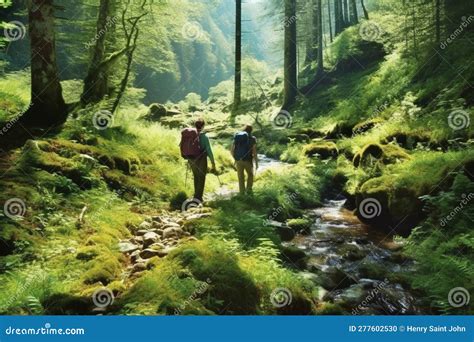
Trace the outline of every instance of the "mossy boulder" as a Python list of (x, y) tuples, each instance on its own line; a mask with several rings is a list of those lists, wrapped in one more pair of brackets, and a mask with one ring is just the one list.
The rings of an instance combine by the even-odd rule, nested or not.
[(383, 145), (375, 143), (373, 144), (369, 144), (363, 147), (361, 151), (355, 154), (353, 160), (352, 160), (354, 167), (360, 167), (358, 166), (367, 167), (372, 166), (376, 161), (380, 161), (384, 164), (390, 164), (410, 159), (410, 155), (402, 148), (397, 145), (393, 144)]
[(122, 269), (121, 265), (117, 258), (112, 255), (107, 254), (96, 258), (90, 261), (89, 260), (88, 269), (83, 276), (83, 282), (86, 284), (91, 284), (100, 283), (105, 286), (115, 280), (120, 276)]
[(283, 246), (281, 252), (282, 260), (290, 265), (299, 269), (304, 269), (306, 266), (307, 257), (306, 253), (302, 250), (296, 247), (292, 246)]
[(372, 129), (383, 122), (383, 120), (379, 118), (373, 118), (375, 119), (371, 119), (364, 121), (363, 121), (354, 126), (352, 130), (353, 135), (362, 134)]
[(167, 116), (168, 115), (168, 111), (166, 107), (162, 104), (156, 103), (152, 103), (149, 107), (148, 113), (146, 114), (145, 119), (151, 121), (158, 121), (163, 117)]
[(287, 225), (292, 229), (298, 234), (302, 234), (307, 235), (311, 233), (312, 220), (305, 218), (298, 218), (296, 219), (291, 219), (287, 221)]
[(93, 307), (93, 303), (91, 297), (83, 297), (69, 294), (61, 293), (56, 293), (44, 299), (41, 303), (44, 309), (44, 315), (91, 315)]
[(305, 155), (309, 157), (318, 156), (322, 159), (336, 158), (339, 153), (337, 146), (334, 142), (324, 141), (317, 141), (319, 142), (314, 142), (305, 146), (304, 151)]
[(287, 137), (290, 139), (295, 142), (302, 143), (306, 143), (310, 141), (310, 136), (306, 134), (296, 133), (295, 134), (291, 134)]
[(326, 139), (337, 139), (343, 137), (350, 137), (352, 134), (353, 126), (355, 126), (351, 123), (346, 121), (342, 121), (335, 124), (332, 129), (329, 130), (326, 135)]
[(319, 270), (316, 271), (320, 281), (320, 285), (328, 291), (332, 291), (338, 289), (343, 289), (348, 287), (355, 283), (355, 280), (348, 274), (339, 268), (337, 267), (329, 267), (323, 271)]
[(394, 142), (404, 148), (408, 150), (413, 150), (421, 144), (423, 146), (428, 146), (435, 147), (431, 141), (431, 137), (427, 133), (419, 132), (397, 132), (392, 134), (385, 138), (385, 143), (389, 143)]

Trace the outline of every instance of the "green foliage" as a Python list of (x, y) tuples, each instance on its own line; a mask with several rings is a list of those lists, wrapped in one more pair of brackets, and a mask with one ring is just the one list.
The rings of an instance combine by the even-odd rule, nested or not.
[(431, 298), (431, 302), (424, 303), (435, 312), (440, 312), (452, 314), (472, 314), (474, 310), (473, 302), (467, 303), (464, 307), (455, 308), (449, 304), (448, 295), (452, 288), (463, 287), (470, 293), (474, 290), (473, 286), (474, 282), (474, 236), (470, 228), (472, 223), (470, 219), (474, 213), (473, 207), (470, 202), (474, 199), (474, 187), (472, 181), (462, 174), (458, 174), (455, 179), (450, 190), (437, 195), (424, 197), (426, 205), (430, 209), (431, 213), (427, 221), (414, 230), (412, 234), (407, 240), (406, 253), (417, 261), (418, 271), (411, 275), (413, 286), (427, 294), (427, 298)]

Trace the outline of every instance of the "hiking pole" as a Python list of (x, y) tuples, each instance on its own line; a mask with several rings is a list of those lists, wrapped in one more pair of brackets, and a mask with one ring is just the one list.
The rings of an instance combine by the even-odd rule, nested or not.
[(223, 184), (220, 179), (218, 174), (217, 173), (215, 174), (219, 182), (221, 187), (223, 186)]

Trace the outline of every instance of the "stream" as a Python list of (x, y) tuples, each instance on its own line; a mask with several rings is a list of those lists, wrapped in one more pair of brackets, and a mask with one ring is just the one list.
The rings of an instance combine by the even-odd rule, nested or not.
[[(282, 243), (287, 247), (292, 246), (304, 251), (307, 256), (306, 269), (300, 274), (320, 285), (319, 294), (320, 300), (337, 304), (353, 314), (378, 314), (382, 315), (393, 314), (421, 314), (420, 310), (416, 305), (415, 297), (402, 284), (403, 275), (414, 266), (412, 261), (404, 258), (401, 252), (402, 246), (394, 241), (393, 237), (386, 234), (383, 229), (378, 229), (362, 224), (353, 212), (344, 208), (345, 200), (328, 200), (323, 207), (306, 211), (306, 215), (314, 221), (309, 235), (297, 235), (292, 241)], [(259, 159), (260, 163), (259, 172), (269, 169), (290, 165), (260, 154)]]
[(393, 238), (372, 227), (362, 224), (353, 212), (344, 208), (345, 200), (327, 201), (323, 207), (307, 211), (307, 215), (314, 219), (310, 235), (298, 235), (291, 241), (283, 245), (296, 247), (304, 251), (308, 257), (306, 271), (301, 274), (321, 285), (319, 293), (322, 301), (335, 303), (353, 314), (377, 314), (381, 315), (394, 314), (419, 314), (420, 310), (415, 305), (415, 298), (397, 279), (413, 266), (413, 262), (404, 258), (400, 252), (402, 246), (396, 243)]

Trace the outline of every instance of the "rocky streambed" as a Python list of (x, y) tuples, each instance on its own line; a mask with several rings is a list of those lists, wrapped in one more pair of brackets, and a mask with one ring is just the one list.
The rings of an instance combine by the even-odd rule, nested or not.
[(313, 223), (310, 233), (305, 235), (298, 235), (290, 241), (283, 244), (288, 248), (297, 248), (305, 253), (305, 270), (301, 274), (305, 277), (312, 280), (320, 286), (320, 300), (336, 304), (346, 312), (354, 314), (418, 314), (422, 312), (417, 306), (416, 300), (403, 280), (406, 273), (414, 266), (412, 261), (405, 258), (401, 251), (402, 246), (394, 241), (393, 237), (375, 229), (362, 224), (352, 212), (344, 208), (344, 200), (327, 202), (324, 207), (308, 211), (308, 216), (312, 217)]

